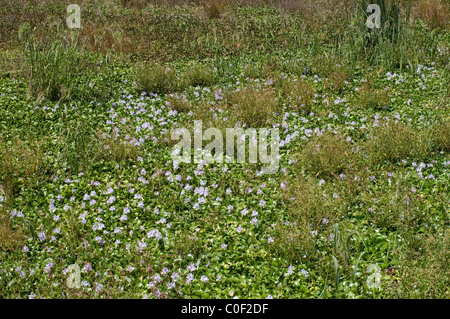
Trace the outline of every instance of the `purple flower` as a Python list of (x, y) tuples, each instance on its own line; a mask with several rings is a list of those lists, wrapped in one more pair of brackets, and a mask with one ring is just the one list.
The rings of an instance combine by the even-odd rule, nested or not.
[(307, 278), (309, 274), (307, 273), (309, 272), (304, 269), (301, 269), (300, 273), (301, 271), (301, 275), (302, 273), (305, 277), (306, 278)]
[(206, 283), (207, 281), (208, 283), (209, 279), (207, 276), (203, 275), (202, 275), (200, 279), (201, 281)]
[(153, 277), (153, 281), (156, 283), (160, 282), (162, 280), (160, 275), (159, 274), (155, 274)]
[(50, 262), (44, 267), (44, 271), (45, 273), (49, 273), (53, 267), (55, 265), (51, 262)]
[(186, 278), (186, 284), (188, 284), (195, 279), (194, 278), (194, 277), (192, 273), (189, 273)]
[(175, 287), (175, 283), (174, 282), (170, 282), (169, 284), (168, 282), (167, 288), (170, 289), (174, 288)]
[(109, 205), (113, 203), (116, 199), (114, 196), (112, 196), (107, 200), (107, 204), (109, 204)]
[(44, 232), (40, 232), (38, 236), (40, 241), (45, 241), (46, 239), (45, 233)]
[(97, 284), (95, 291), (95, 292), (99, 292), (103, 291), (104, 287), (103, 285), (99, 283), (100, 284)]
[(294, 269), (294, 266), (290, 265), (288, 268), (287, 276), (288, 275), (294, 274), (293, 273)]
[(87, 272), (88, 274), (91, 270), (92, 272), (92, 267), (90, 263), (87, 263), (83, 268), (83, 270)]

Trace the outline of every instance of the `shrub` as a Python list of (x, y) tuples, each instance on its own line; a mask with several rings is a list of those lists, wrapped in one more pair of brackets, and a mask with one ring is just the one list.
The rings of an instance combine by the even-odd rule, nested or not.
[(228, 1), (226, 0), (202, 0), (201, 3), (208, 18), (213, 19), (218, 19), (224, 14)]
[(437, 0), (421, 0), (414, 8), (414, 15), (416, 18), (420, 18), (426, 21), (428, 25), (431, 30), (436, 29), (442, 29), (446, 27), (448, 23), (449, 10), (450, 6), (447, 4)]
[(154, 93), (161, 94), (170, 93), (176, 91), (179, 87), (176, 70), (165, 67), (159, 64), (154, 65), (141, 65), (137, 66), (137, 80), (142, 90), (148, 93)]
[(224, 98), (226, 104), (236, 119), (241, 121), (247, 125), (247, 127), (261, 127), (267, 124), (274, 117), (275, 113), (279, 110), (278, 103), (275, 93), (271, 89), (265, 90), (252, 87), (248, 87), (248, 88), (238, 91), (227, 92)]
[(382, 126), (377, 126), (373, 131), (373, 136), (367, 143), (366, 148), (371, 164), (377, 164), (386, 161), (393, 163), (400, 160), (407, 159), (422, 160), (428, 156), (430, 149), (429, 130), (418, 132), (400, 122), (393, 123), (387, 123)]
[(304, 148), (300, 156), (303, 164), (307, 171), (314, 176), (327, 179), (334, 178), (347, 171), (355, 169), (359, 162), (359, 153), (352, 148), (352, 144), (346, 140), (344, 136), (326, 132), (323, 135), (308, 142)]
[(185, 98), (181, 98), (175, 95), (168, 97), (168, 106), (172, 108), (178, 112), (188, 112), (192, 110), (193, 108), (191, 103)]
[(447, 120), (443, 122), (439, 124), (438, 124), (433, 135), (434, 140), (434, 144), (437, 149), (444, 152), (450, 152), (450, 120)]
[(359, 91), (359, 97), (358, 104), (359, 102), (359, 107), (364, 108), (368, 108), (376, 110), (387, 110), (390, 105), (390, 100), (388, 91), (384, 89), (379, 89), (375, 88), (370, 81), (365, 82), (363, 86)]
[(189, 70), (185, 72), (183, 76), (184, 78), (185, 84), (188, 86), (209, 86), (213, 84), (213, 72), (210, 68), (201, 66), (202, 65), (194, 64)]
[(8, 198), (12, 198), (16, 194), (26, 185), (30, 185), (36, 182), (45, 175), (49, 167), (44, 154), (44, 144), (41, 142), (34, 141), (27, 143), (19, 139), (15, 139), (14, 142), (7, 142), (3, 140), (0, 140), (0, 182), (2, 182), (2, 187)]
[(118, 162), (132, 160), (130, 159), (136, 160), (138, 156), (142, 154), (141, 149), (133, 143), (135, 141), (125, 141), (115, 138), (107, 137), (100, 140), (100, 145), (98, 153), (98, 160), (101, 160)]

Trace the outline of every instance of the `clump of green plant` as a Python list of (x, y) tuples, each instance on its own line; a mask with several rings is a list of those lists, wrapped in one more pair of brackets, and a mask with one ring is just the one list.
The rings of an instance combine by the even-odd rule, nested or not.
[[(388, 69), (404, 66), (406, 64), (408, 48), (412, 45), (409, 42), (409, 34), (410, 24), (409, 20), (411, 5), (407, 3), (403, 7), (398, 0), (379, 0), (369, 1), (365, 0), (360, 2), (360, 6), (356, 13), (350, 26), (351, 30), (348, 37), (346, 37), (349, 41), (346, 45), (350, 53), (356, 60), (363, 56), (362, 60), (374, 65), (381, 65)], [(379, 27), (367, 28), (366, 23), (360, 23), (360, 21), (367, 21), (370, 14), (366, 12), (367, 8), (371, 4), (379, 5), (381, 17)]]
[(0, 137), (0, 195), (2, 199), (0, 202), (0, 250), (10, 251), (22, 246), (26, 239), (27, 234), (21, 225), (12, 225), (10, 214), (8, 210), (14, 198), (22, 192), (25, 187), (33, 186), (45, 179), (49, 168), (48, 162), (45, 156), (45, 143), (32, 140), (28, 142), (17, 138), (11, 141), (7, 141)]
[(412, 250), (404, 251), (404, 249), (399, 250), (396, 255), (401, 265), (398, 270), (399, 278), (399, 284), (392, 290), (391, 294), (398, 298), (415, 298), (448, 299), (450, 296), (450, 292), (448, 288), (450, 284), (449, 274), (450, 270), (448, 261), (450, 257), (450, 232), (447, 228), (442, 234), (427, 234), (415, 235), (412, 237), (420, 237), (421, 241), (420, 250)]
[(127, 8), (135, 8), (140, 9), (144, 7), (147, 3), (149, 1), (145, 0), (120, 0), (120, 1), (122, 5), (123, 6)]
[(0, 250), (5, 251), (12, 251), (18, 248), (23, 247), (23, 245), (26, 241), (27, 237), (24, 231), (20, 226), (14, 228), (12, 227), (10, 217), (6, 210), (0, 209)]
[(309, 59), (309, 64), (303, 72), (309, 75), (317, 75), (322, 78), (326, 78), (330, 76), (330, 74), (343, 68), (336, 56), (330, 55), (332, 56), (322, 54), (316, 54)]
[(213, 84), (214, 76), (213, 72), (210, 68), (202, 66), (198, 64), (194, 64), (190, 69), (183, 74), (183, 76), (186, 86), (209, 86)]
[(141, 149), (131, 140), (129, 141), (125, 141), (121, 139), (106, 136), (105, 138), (99, 137), (100, 143), (97, 156), (98, 160), (111, 161), (118, 162), (132, 160), (130, 159), (136, 160), (142, 153)]
[(367, 204), (367, 219), (381, 229), (384, 228), (395, 231), (401, 229), (415, 232), (422, 219), (421, 199), (418, 194), (415, 194), (411, 188), (401, 176), (397, 176), (396, 184), (390, 184), (384, 181), (378, 181), (378, 186), (369, 186), (368, 191), (362, 194), (361, 199)]
[(345, 172), (354, 170), (359, 162), (360, 156), (357, 150), (353, 149), (352, 144), (346, 140), (345, 136), (338, 134), (334, 134), (330, 132), (325, 132), (323, 135), (308, 142), (301, 153), (300, 156), (302, 163), (308, 172), (314, 176), (326, 179), (335, 178)]
[(126, 36), (124, 31), (118, 26), (112, 27), (110, 26), (106, 27), (96, 26), (92, 21), (89, 25), (83, 26), (82, 33), (80, 37), (82, 40), (86, 50), (92, 52), (100, 52), (103, 54), (107, 54), (112, 51), (113, 52), (118, 52), (123, 53), (128, 52), (132, 52), (136, 49), (132, 40)]
[(331, 72), (327, 78), (325, 82), (325, 86), (331, 90), (337, 92), (341, 92), (344, 86), (347, 76), (344, 70), (336, 70), (332, 72)]
[(206, 14), (208, 18), (213, 19), (219, 19), (224, 13), (228, 4), (228, 0), (201, 0), (200, 2), (203, 7)]
[(289, 97), (292, 93), (293, 87), (293, 81), (285, 74), (281, 72), (282, 73), (276, 73), (274, 76), (274, 85), (276, 89), (278, 97), (285, 99)]
[(342, 200), (341, 198), (336, 198), (326, 192), (324, 186), (319, 185), (318, 180), (312, 177), (296, 177), (291, 180), (286, 187), (283, 193), (284, 200), (288, 208), (288, 215), (291, 221), (295, 221), (299, 224), (309, 225), (315, 229), (325, 228), (334, 222), (338, 215)]
[(274, 84), (279, 98), (279, 104), (283, 103), (291, 105), (296, 111), (302, 111), (308, 113), (310, 113), (312, 109), (312, 101), (314, 97), (315, 92), (313, 87), (306, 82), (301, 80), (297, 81), (294, 81), (281, 72), (275, 76)]
[(44, 177), (49, 168), (45, 154), (45, 146), (43, 142), (33, 141), (26, 142), (17, 138), (13, 141), (15, 142), (0, 140), (0, 180), (2, 183), (3, 187), (2, 187), (8, 198), (12, 198), (16, 194), (24, 187), (39, 181), (40, 179)]
[(375, 88), (373, 84), (368, 80), (359, 90), (359, 98), (358, 103), (360, 108), (368, 108), (376, 110), (386, 110), (389, 108), (390, 104), (389, 92), (387, 90)]
[(311, 259), (313, 255), (316, 256), (315, 251), (315, 243), (311, 233), (313, 230), (308, 225), (289, 222), (287, 223), (278, 222), (275, 226), (272, 239), (273, 241), (268, 242), (268, 250), (274, 255), (292, 262), (301, 260), (305, 258)]
[(173, 95), (168, 98), (169, 107), (170, 107), (177, 111), (178, 112), (188, 112), (192, 110), (193, 108), (191, 102), (190, 102), (185, 98), (180, 98), (179, 96)]
[(169, 68), (159, 64), (149, 65), (147, 64), (137, 65), (137, 80), (142, 90), (148, 93), (164, 94), (173, 92), (179, 89), (179, 84), (178, 77), (177, 73), (175, 69)]
[(226, 93), (224, 99), (227, 109), (233, 113), (235, 119), (242, 121), (248, 127), (261, 127), (267, 124), (275, 115), (279, 108), (277, 98), (274, 92), (270, 89), (265, 90), (254, 87), (249, 87), (238, 91), (231, 91)]
[(437, 126), (433, 135), (434, 143), (437, 149), (444, 152), (450, 152), (450, 120), (446, 120), (439, 124)]
[(449, 13), (450, 5), (442, 1), (436, 0), (421, 0), (413, 9), (413, 14), (415, 18), (419, 18), (425, 20), (430, 30), (439, 29), (444, 29), (448, 25), (449, 21), (448, 17)]
[(252, 78), (257, 79), (255, 78), (261, 77), (267, 74), (268, 73), (265, 65), (261, 63), (250, 63), (252, 64), (247, 64), (244, 66), (242, 71), (244, 75), (244, 77)]
[(292, 94), (290, 98), (291, 104), (296, 110), (304, 112), (308, 114), (312, 111), (313, 102), (315, 91), (313, 87), (306, 82), (302, 81), (298, 81), (293, 85)]
[(177, 239), (175, 243), (175, 249), (180, 253), (183, 255), (191, 254), (192, 256), (197, 257), (203, 252), (205, 248), (202, 243), (202, 242), (199, 237), (193, 235), (189, 232), (184, 231), (179, 233), (178, 234)]
[(99, 141), (93, 129), (84, 124), (80, 124), (75, 127), (67, 127), (64, 133), (62, 141), (64, 141), (62, 148), (62, 154), (63, 160), (72, 174), (77, 174), (80, 172), (87, 173), (97, 159), (97, 157), (99, 146)]
[(423, 160), (428, 156), (431, 144), (428, 130), (417, 131), (410, 127), (400, 122), (392, 122), (378, 126), (373, 130), (372, 137), (366, 144), (366, 151), (368, 154), (370, 162), (375, 165), (387, 161), (394, 163), (397, 161), (405, 159)]
[(41, 39), (37, 39), (29, 24), (25, 23), (19, 31), (19, 38), (22, 42), (23, 53), (26, 64), (23, 71), (29, 79), (29, 95), (39, 100), (46, 99), (54, 101), (69, 99), (75, 94), (82, 97), (88, 97), (94, 89), (91, 80), (92, 69), (97, 70), (100, 65), (107, 68), (109, 67), (108, 58), (104, 60), (97, 59), (97, 57), (89, 56), (82, 42), (79, 38), (79, 33), (58, 32), (53, 40), (47, 38)]

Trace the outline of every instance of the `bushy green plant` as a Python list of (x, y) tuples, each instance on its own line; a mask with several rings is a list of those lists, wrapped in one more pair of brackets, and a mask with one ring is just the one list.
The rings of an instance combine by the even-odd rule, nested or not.
[(201, 0), (200, 3), (201, 3), (208, 18), (213, 19), (218, 19), (224, 14), (226, 7), (228, 3), (228, 0)]
[(62, 155), (71, 173), (75, 174), (88, 172), (92, 165), (97, 160), (99, 145), (98, 138), (97, 138), (93, 129), (84, 124), (80, 124), (75, 127), (69, 127), (65, 130), (63, 138), (64, 143), (62, 147)]
[(35, 181), (36, 182), (47, 172), (48, 164), (46, 161), (44, 142), (32, 141), (25, 142), (17, 138), (13, 141), (8, 141), (0, 140), (0, 182), (2, 182), (4, 192), (6, 193), (9, 198), (13, 198), (23, 187), (32, 185)]
[(300, 154), (301, 159), (306, 171), (315, 176), (328, 179), (337, 177), (341, 174), (352, 170), (359, 163), (359, 153), (353, 149), (352, 144), (346, 140), (344, 136), (327, 132), (323, 134), (323, 135), (308, 142)]
[(385, 89), (379, 89), (374, 87), (370, 81), (368, 81), (358, 90), (359, 96), (358, 104), (360, 108), (367, 108), (379, 111), (382, 110), (388, 110), (390, 105), (390, 101), (389, 92)]
[[(29, 80), (29, 95), (38, 100), (46, 99), (52, 101), (69, 100), (74, 98), (83, 99), (87, 99), (97, 96), (111, 93), (111, 91), (104, 87), (105, 92), (99, 92), (99, 88), (96, 88), (92, 82), (93, 72), (100, 70), (107, 76), (111, 76), (109, 69), (109, 61), (108, 56), (102, 57), (90, 54), (86, 51), (78, 31), (61, 31), (57, 32), (54, 39), (38, 39), (34, 33), (35, 29), (31, 29), (30, 25), (25, 23), (19, 31), (19, 38), (22, 42), (23, 53), (26, 64), (25, 72)], [(107, 82), (112, 81), (108, 77)]]
[(397, 161), (406, 159), (421, 160), (425, 159), (429, 154), (431, 142), (428, 130), (417, 131), (406, 125), (400, 122), (391, 122), (376, 127), (373, 132), (373, 137), (366, 143), (366, 150), (372, 164), (377, 164), (386, 161), (393, 163)]
[(226, 92), (224, 99), (229, 111), (233, 113), (234, 117), (244, 123), (249, 127), (261, 127), (267, 124), (272, 119), (279, 109), (277, 98), (274, 92), (269, 89), (265, 90), (254, 87), (249, 87), (240, 91)]
[(446, 120), (439, 124), (435, 127), (435, 131), (433, 135), (434, 141), (434, 143), (437, 149), (448, 153), (450, 150), (450, 120)]
[(188, 112), (192, 110), (193, 110), (192, 104), (186, 99), (185, 98), (181, 98), (177, 96), (172, 96), (168, 98), (169, 106), (174, 109), (178, 112)]
[(213, 72), (210, 68), (202, 66), (198, 64), (194, 64), (193, 66), (186, 71), (183, 75), (185, 83), (188, 86), (209, 86), (213, 84), (214, 76)]
[(176, 91), (179, 87), (178, 75), (175, 70), (164, 66), (159, 64), (150, 65), (146, 64), (137, 66), (137, 80), (142, 90), (148, 93), (164, 94)]

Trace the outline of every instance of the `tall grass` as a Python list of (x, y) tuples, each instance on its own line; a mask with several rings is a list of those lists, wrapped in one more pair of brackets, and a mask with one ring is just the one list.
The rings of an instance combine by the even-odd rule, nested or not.
[(108, 55), (97, 55), (88, 53), (78, 31), (60, 31), (56, 33), (55, 39), (48, 38), (38, 39), (34, 34), (35, 29), (31, 29), (29, 24), (25, 23), (19, 31), (19, 38), (22, 44), (23, 54), (26, 62), (24, 71), (29, 80), (29, 95), (38, 100), (46, 99), (54, 101), (69, 100), (75, 97), (83, 99), (99, 97), (99, 90), (106, 91), (100, 94), (110, 93), (107, 87), (109, 83), (100, 88), (94, 86), (91, 80), (94, 72), (101, 70), (107, 77), (111, 76), (109, 59)]
[[(373, 64), (382, 66), (389, 69), (400, 67), (406, 64), (408, 59), (407, 52), (410, 45), (410, 27), (409, 23), (411, 6), (407, 5), (403, 10), (397, 0), (379, 0), (369, 1), (363, 0), (358, 10), (355, 10), (351, 23), (347, 30), (348, 34), (344, 37), (346, 49), (350, 52), (351, 59), (361, 59)], [(381, 17), (380, 21), (381, 25), (380, 28), (367, 28), (366, 23), (371, 13), (367, 13), (366, 10), (369, 4), (377, 4), (380, 8)]]

